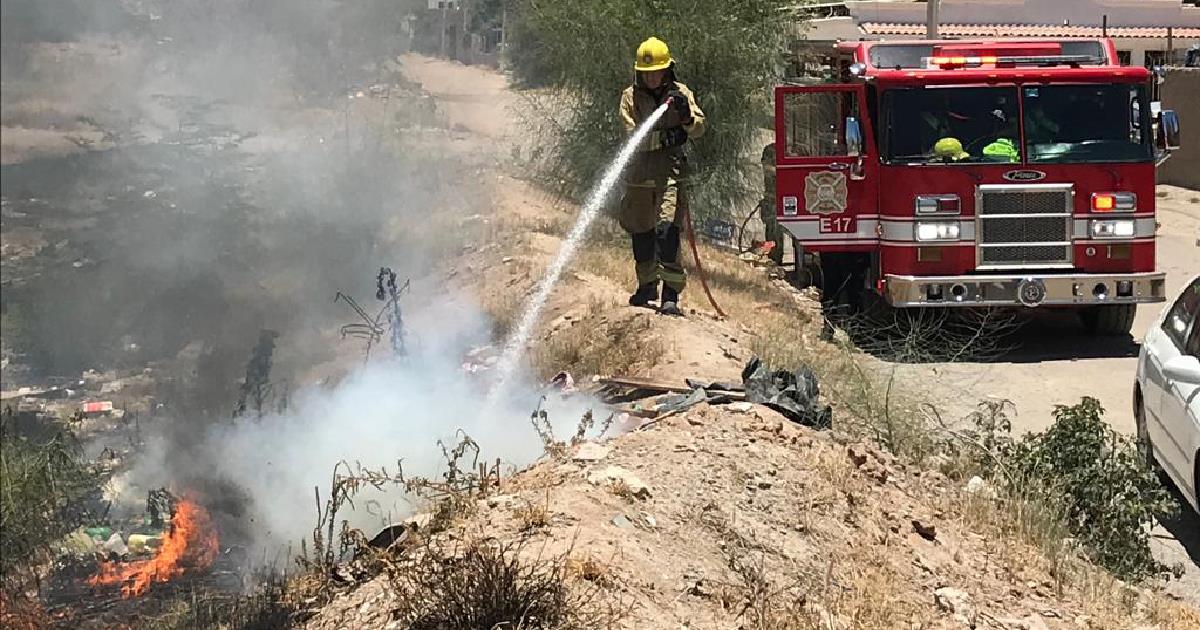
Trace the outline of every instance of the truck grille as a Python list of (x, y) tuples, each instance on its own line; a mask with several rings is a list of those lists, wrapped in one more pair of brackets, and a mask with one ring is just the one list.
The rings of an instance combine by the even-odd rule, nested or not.
[(978, 268), (984, 269), (1070, 267), (1072, 259), (1071, 235), (1072, 225), (1072, 188), (1070, 184), (1031, 184), (1027, 185), (982, 185), (977, 188), (978, 252)]

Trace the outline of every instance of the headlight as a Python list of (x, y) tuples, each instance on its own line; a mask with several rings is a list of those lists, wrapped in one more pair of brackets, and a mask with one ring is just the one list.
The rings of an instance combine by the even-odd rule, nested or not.
[(960, 231), (959, 226), (957, 222), (918, 222), (916, 225), (916, 237), (918, 241), (954, 241), (959, 239)]
[(1091, 232), (1094, 238), (1130, 238), (1134, 236), (1135, 228), (1134, 221), (1129, 219), (1124, 220), (1095, 220), (1091, 222)]

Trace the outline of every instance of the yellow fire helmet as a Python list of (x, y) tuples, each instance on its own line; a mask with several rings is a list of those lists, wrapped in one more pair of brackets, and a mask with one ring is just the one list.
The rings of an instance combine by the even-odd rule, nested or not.
[(651, 37), (639, 45), (636, 55), (635, 66), (635, 71), (648, 72), (663, 70), (669, 68), (673, 62), (667, 44), (656, 37)]
[(939, 158), (947, 158), (956, 161), (969, 157), (969, 153), (964, 151), (961, 141), (956, 138), (950, 137), (945, 137), (938, 140), (934, 146), (934, 155)]

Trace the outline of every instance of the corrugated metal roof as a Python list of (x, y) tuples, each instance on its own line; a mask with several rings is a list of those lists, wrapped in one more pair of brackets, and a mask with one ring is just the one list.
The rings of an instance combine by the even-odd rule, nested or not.
[[(941, 24), (938, 28), (939, 35), (949, 37), (1075, 37), (1084, 38), (1104, 36), (1104, 28), (1097, 26), (1082, 26), (1027, 24)], [(923, 36), (927, 31), (924, 23), (862, 22), (859, 27), (867, 35), (890, 35)], [(1167, 27), (1108, 27), (1106, 36), (1116, 38), (1167, 38)], [(1172, 30), (1173, 36), (1179, 38), (1200, 38), (1200, 28), (1190, 27), (1177, 27)]]

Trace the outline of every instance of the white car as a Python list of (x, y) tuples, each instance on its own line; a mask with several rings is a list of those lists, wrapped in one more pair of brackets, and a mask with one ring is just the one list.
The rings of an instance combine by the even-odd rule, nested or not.
[(1200, 513), (1200, 394), (1200, 276), (1193, 278), (1174, 302), (1167, 307), (1147, 332), (1140, 351), (1134, 395), (1134, 408), (1139, 445), (1148, 462), (1156, 462), (1169, 477), (1195, 510)]

